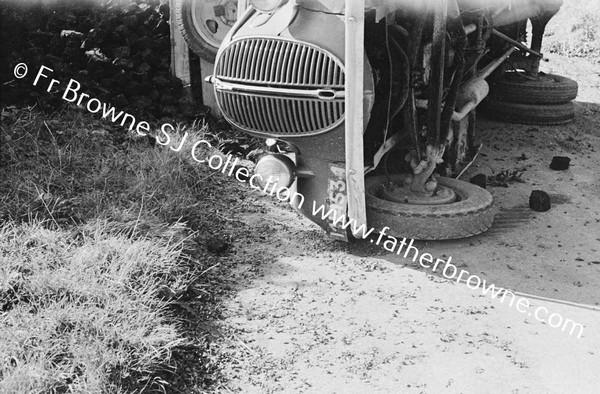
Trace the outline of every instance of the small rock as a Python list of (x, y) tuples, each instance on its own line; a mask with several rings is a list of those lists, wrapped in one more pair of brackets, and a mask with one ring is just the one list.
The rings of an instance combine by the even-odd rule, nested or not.
[(106, 34), (105, 30), (99, 29), (91, 29), (88, 33), (86, 40), (82, 43), (82, 49), (87, 49), (92, 47), (96, 45), (102, 44), (105, 38)]
[(113, 52), (113, 57), (116, 58), (123, 58), (121, 59), (128, 58), (130, 55), (130, 48), (126, 46), (119, 46), (121, 47), (114, 48), (112, 52)]
[(91, 133), (91, 135), (101, 137), (107, 137), (110, 135), (108, 131), (103, 129), (96, 129), (98, 130), (93, 130)]
[(543, 212), (548, 211), (551, 207), (550, 196), (546, 192), (539, 190), (534, 190), (531, 194), (529, 200), (529, 205), (532, 210), (539, 212)]
[(558, 156), (554, 156), (550, 165), (550, 168), (554, 170), (565, 170), (569, 168), (570, 162), (570, 158), (568, 157)]
[(152, 68), (149, 64), (144, 62), (137, 68), (137, 72), (140, 74), (148, 74), (152, 69)]
[(76, 40), (83, 40), (84, 36), (84, 34), (80, 32), (73, 30), (62, 30), (60, 34), (60, 37), (65, 39)]
[(111, 61), (103, 54), (99, 48), (94, 48), (94, 49), (86, 51), (85, 54), (89, 59), (90, 61), (95, 62), (107, 63)]
[(115, 58), (112, 63), (115, 66), (125, 69), (129, 70), (133, 68), (134, 66), (133, 62), (127, 59), (117, 58)]
[(126, 12), (125, 10), (126, 15), (131, 15), (136, 13), (140, 10), (139, 5), (132, 1), (129, 4), (126, 8)]
[(518, 161), (524, 161), (530, 159), (524, 154), (526, 153), (521, 153), (523, 154), (516, 159)]
[(470, 178), (470, 183), (474, 184), (480, 187), (485, 189), (486, 187), (486, 183), (487, 179), (486, 175), (479, 173), (481, 174), (476, 174), (476, 175)]

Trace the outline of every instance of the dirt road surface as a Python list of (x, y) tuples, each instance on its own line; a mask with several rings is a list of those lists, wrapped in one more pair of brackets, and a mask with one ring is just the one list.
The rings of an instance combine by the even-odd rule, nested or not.
[[(454, 264), (498, 286), (528, 294), (532, 307), (524, 314), (477, 291), (435, 275), (415, 263), (365, 242), (349, 245), (328, 240), (321, 230), (290, 210), (266, 197), (250, 196), (253, 208), (236, 220), (255, 226), (256, 232), (235, 242), (233, 253), (239, 262), (230, 269), (235, 290), (224, 306), (224, 319), (219, 323), (221, 358), (227, 383), (221, 389), (244, 392), (288, 392), (517, 393), (591, 393), (600, 390), (600, 210), (600, 67), (583, 59), (567, 59), (552, 55), (544, 70), (572, 77), (581, 84), (574, 123), (555, 127), (510, 125), (478, 118), (477, 130), (479, 141), (484, 144), (479, 157), (463, 178), (479, 173), (494, 175), (505, 170), (522, 172), (523, 183), (511, 183), (506, 187), (489, 187), (497, 209), (495, 225), (489, 232), (469, 239), (440, 242), (417, 242), (419, 250), (444, 259), (452, 255)], [(581, 339), (538, 321), (529, 314), (538, 306), (582, 324), (585, 328)], [(539, 188), (551, 194), (552, 210), (540, 214), (527, 208), (530, 192)], [(553, 171), (548, 167), (553, 156), (570, 156), (572, 165), (567, 171)]]

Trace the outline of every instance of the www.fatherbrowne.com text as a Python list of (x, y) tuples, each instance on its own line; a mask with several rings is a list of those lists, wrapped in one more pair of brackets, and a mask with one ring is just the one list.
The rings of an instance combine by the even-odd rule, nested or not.
[[(577, 334), (577, 338), (581, 338), (584, 326), (570, 319), (565, 319), (559, 314), (555, 313), (548, 315), (548, 309), (541, 306), (529, 312), (531, 305), (527, 298), (516, 296), (512, 291), (487, 283), (485, 279), (461, 269), (451, 263), (452, 256), (446, 260), (436, 259), (429, 253), (419, 253), (413, 239), (402, 238), (401, 240), (385, 233), (391, 229), (387, 226), (379, 231), (373, 228), (367, 229), (365, 224), (358, 225), (354, 219), (313, 201), (312, 208), (313, 214), (345, 230), (349, 229), (356, 236), (367, 238), (372, 236), (371, 242), (381, 246), (387, 251), (399, 255), (404, 251), (403, 255), (405, 259), (412, 255), (412, 261), (433, 272), (440, 272), (445, 278), (466, 284), (470, 289), (480, 290), (483, 295), (490, 294), (492, 299), (500, 298), (500, 302), (504, 304), (508, 296), (510, 308), (514, 305), (519, 312), (545, 323), (554, 328), (559, 328), (564, 332), (569, 329), (569, 335)], [(258, 174), (252, 175), (247, 168), (239, 165), (240, 160), (230, 155), (224, 158), (222, 154), (215, 154), (209, 157), (201, 157), (199, 151), (209, 151), (213, 148), (207, 140), (200, 140), (193, 144), (190, 153), (195, 162), (208, 165), (211, 169), (236, 178), (240, 182), (249, 184), (253, 188), (290, 204), (297, 208), (301, 208), (305, 202), (305, 196), (286, 187), (277, 188), (277, 181), (271, 178), (265, 180)], [(138, 121), (133, 115), (119, 111), (110, 105), (81, 92), (82, 85), (71, 78), (61, 96), (63, 100), (85, 108), (92, 113), (100, 113), (105, 118), (124, 127), (128, 124), (128, 130), (145, 137), (150, 131), (150, 124), (145, 121)], [(176, 129), (167, 123), (160, 127), (161, 136), (157, 139), (157, 143), (177, 152), (182, 149), (188, 136), (187, 132), (177, 147), (171, 146), (171, 136), (168, 134)], [(54, 70), (41, 65), (32, 85), (37, 86), (41, 81), (50, 79), (46, 92), (54, 92), (61, 82), (49, 77)], [(26, 63), (18, 63), (14, 69), (15, 78), (24, 78), (28, 72)]]

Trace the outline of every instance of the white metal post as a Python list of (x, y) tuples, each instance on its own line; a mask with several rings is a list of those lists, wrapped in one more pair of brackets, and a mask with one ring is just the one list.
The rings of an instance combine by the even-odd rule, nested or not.
[(345, 143), (346, 173), (348, 200), (348, 216), (356, 222), (357, 228), (363, 225), (367, 226), (364, 177), (363, 140), (363, 95), (364, 49), (364, 14), (365, 0), (345, 0), (345, 122)]

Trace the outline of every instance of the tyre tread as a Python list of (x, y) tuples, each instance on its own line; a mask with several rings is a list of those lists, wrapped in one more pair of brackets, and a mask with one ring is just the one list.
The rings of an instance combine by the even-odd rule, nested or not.
[[(467, 191), (468, 197), (465, 202), (440, 205), (435, 208), (431, 206), (422, 206), (389, 202), (381, 200), (374, 196), (367, 189), (367, 214), (370, 226), (377, 228), (391, 227), (390, 234), (420, 240), (439, 240), (464, 238), (483, 233), (491, 227), (494, 219), (493, 200), (491, 194), (485, 190), (468, 183), (448, 178), (440, 178), (440, 183), (449, 184)], [(367, 181), (371, 185), (382, 180), (381, 177), (375, 177)]]
[(194, 1), (192, 0), (175, 0), (175, 6), (173, 12), (175, 12), (175, 22), (188, 46), (194, 53), (210, 63), (214, 63), (218, 49), (203, 40), (197, 33), (193, 33), (193, 29), (190, 22), (186, 22), (186, 13), (189, 13)]
[(482, 114), (489, 118), (505, 122), (532, 125), (557, 125), (569, 123), (574, 119), (575, 113), (575, 108), (572, 102), (560, 104), (553, 104), (541, 105), (517, 103), (510, 103), (503, 101), (498, 101), (489, 98), (484, 101), (480, 107)]
[[(571, 102), (577, 97), (578, 91), (578, 83), (571, 79), (562, 76), (551, 74), (541, 74), (541, 80), (536, 81), (526, 80), (522, 83), (504, 78), (490, 82), (490, 92), (489, 97), (497, 101), (501, 101), (513, 103), (532, 104), (561, 104)], [(548, 79), (553, 81), (552, 83)]]

